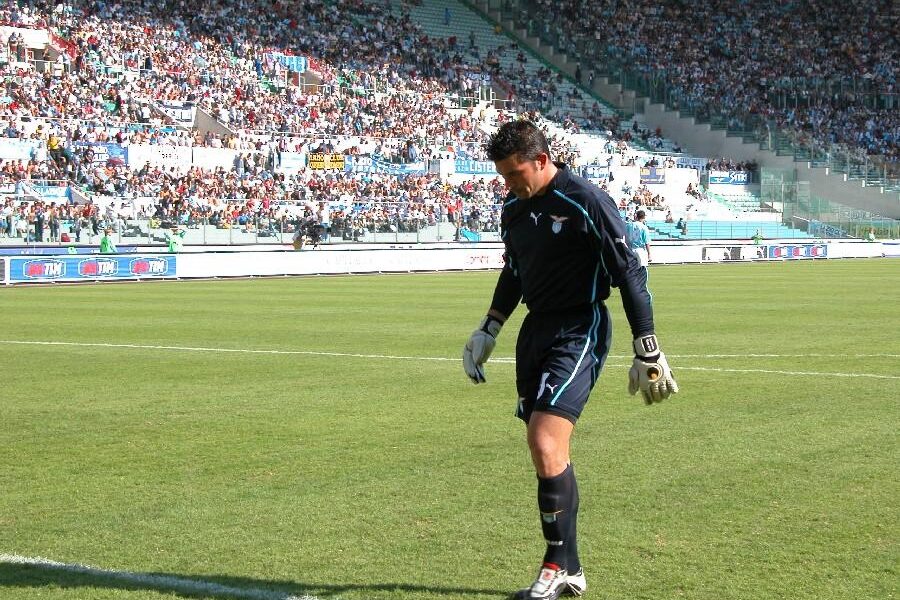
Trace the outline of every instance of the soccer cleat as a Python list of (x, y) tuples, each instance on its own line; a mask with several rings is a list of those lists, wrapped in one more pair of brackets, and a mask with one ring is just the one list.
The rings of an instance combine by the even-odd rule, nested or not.
[[(567, 582), (567, 571), (564, 569), (555, 569), (545, 566), (541, 570), (535, 582), (528, 588), (522, 589), (512, 597), (517, 600), (556, 600), (568, 589)], [(584, 582), (583, 573), (581, 581)]]
[(582, 596), (586, 590), (587, 586), (586, 579), (583, 568), (580, 568), (577, 572), (566, 577), (566, 588), (561, 595), (568, 596)]

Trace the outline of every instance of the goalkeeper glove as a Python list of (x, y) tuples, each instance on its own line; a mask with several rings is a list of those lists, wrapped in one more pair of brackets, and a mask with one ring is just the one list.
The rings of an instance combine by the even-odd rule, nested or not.
[(471, 335), (464, 348), (463, 355), (463, 366), (468, 377), (476, 384), (486, 382), (483, 365), (489, 358), (496, 344), (496, 338), (502, 328), (503, 322), (487, 314), (483, 319), (478, 328)]
[(678, 392), (678, 387), (664, 354), (659, 350), (656, 335), (650, 334), (635, 339), (633, 345), (636, 355), (629, 373), (629, 393), (633, 395), (640, 391), (647, 405), (661, 401)]

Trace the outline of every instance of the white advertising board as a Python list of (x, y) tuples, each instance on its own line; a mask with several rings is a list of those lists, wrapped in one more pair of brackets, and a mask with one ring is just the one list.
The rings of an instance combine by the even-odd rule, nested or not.
[(325, 274), (396, 272), (489, 269), (502, 268), (502, 246), (487, 248), (472, 245), (454, 248), (431, 248), (360, 250), (349, 248), (328, 248), (324, 247), (314, 250), (270, 252), (262, 256), (258, 253), (194, 253), (180, 255), (177, 275), (184, 278), (246, 276)]
[[(430, 245), (401, 245), (353, 244), (326, 246), (298, 251), (286, 250), (284, 246), (220, 247), (215, 251), (193, 251), (166, 256), (159, 247), (149, 246), (136, 248), (142, 255), (119, 255), (104, 260), (111, 265), (114, 260), (128, 260), (130, 267), (116, 267), (115, 277), (121, 279), (139, 279), (151, 274), (156, 278), (213, 278), (294, 275), (451, 271), (500, 269), (503, 265), (503, 246), (499, 243), (464, 244), (443, 243)], [(717, 242), (657, 243), (652, 246), (652, 264), (707, 263), (877, 257), (885, 256), (900, 257), (900, 242), (826, 242), (819, 240), (772, 240), (758, 246), (738, 240)], [(99, 270), (93, 266), (102, 258), (94, 255), (81, 257), (45, 255), (35, 256), (18, 255), (0, 257), (0, 283), (50, 282), (61, 279), (62, 273), (52, 269), (70, 265), (73, 275), (66, 280), (97, 280)], [(144, 262), (151, 266), (165, 255), (168, 266), (163, 270), (144, 269)], [(11, 266), (14, 261), (16, 269), (14, 274)]]

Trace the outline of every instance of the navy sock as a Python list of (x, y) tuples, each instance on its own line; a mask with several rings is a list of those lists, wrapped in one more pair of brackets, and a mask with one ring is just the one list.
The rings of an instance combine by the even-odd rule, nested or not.
[(538, 504), (541, 515), (542, 530), (547, 546), (543, 561), (550, 564), (554, 564), (568, 569), (568, 556), (570, 551), (571, 537), (574, 532), (572, 528), (573, 504), (573, 493), (575, 489), (574, 472), (570, 464), (562, 473), (552, 478), (544, 478), (538, 477)]
[(573, 467), (569, 464), (569, 468), (572, 473), (572, 488), (570, 514), (570, 524), (569, 533), (566, 545), (567, 553), (567, 568), (570, 573), (575, 573), (582, 568), (578, 554), (577, 541), (577, 520), (579, 505), (579, 496), (577, 482), (575, 476)]

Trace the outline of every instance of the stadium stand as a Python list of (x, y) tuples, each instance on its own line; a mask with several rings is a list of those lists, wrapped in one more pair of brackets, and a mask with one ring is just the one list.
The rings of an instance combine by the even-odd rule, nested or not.
[[(252, 0), (221, 2), (215, 10), (201, 11), (183, 0), (163, 2), (74, 0), (48, 9), (42, 4), (7, 4), (0, 13), (5, 24), (0, 45), (0, 134), (9, 141), (0, 146), (0, 182), (7, 195), (0, 218), (0, 235), (32, 242), (59, 242), (65, 232), (92, 242), (102, 227), (111, 226), (123, 237), (159, 241), (171, 225), (188, 228), (187, 243), (284, 242), (309, 219), (327, 223), (334, 241), (393, 239), (493, 239), (503, 189), (483, 155), (482, 144), (501, 121), (528, 116), (549, 134), (555, 156), (575, 166), (610, 192), (626, 216), (643, 206), (659, 221), (658, 233), (677, 239), (662, 216), (689, 220), (689, 238), (708, 231), (713, 238), (765, 228), (766, 237), (805, 235), (802, 231), (757, 223), (755, 214), (773, 210), (748, 186), (716, 191), (699, 174), (714, 168), (752, 172), (755, 167), (661, 152), (676, 145), (590, 95), (583, 87), (595, 78), (592, 72), (568, 79), (460, 4), (435, 1), (370, 3), (353, 0), (306, 6), (299, 14), (289, 2)], [(437, 168), (447, 161), (470, 161), (475, 171)], [(311, 156), (338, 157), (334, 166), (314, 167)]]
[[(834, 0), (812, 0), (802, 3), (773, 3), (752, 0), (736, 4), (723, 1), (661, 4), (642, 0), (595, 5), (584, 0), (566, 0), (562, 3), (545, 0), (506, 0), (502, 6), (516, 14), (517, 23), (558, 50), (602, 69), (602, 74), (700, 120), (769, 142), (773, 149), (837, 167), (843, 157), (853, 164), (848, 176), (870, 176), (872, 183), (898, 186), (900, 108), (896, 77), (898, 72), (897, 29), (900, 22), (900, 9), (894, 1), (882, 0), (849, 6)], [(550, 27), (541, 16), (550, 9), (560, 18)]]

